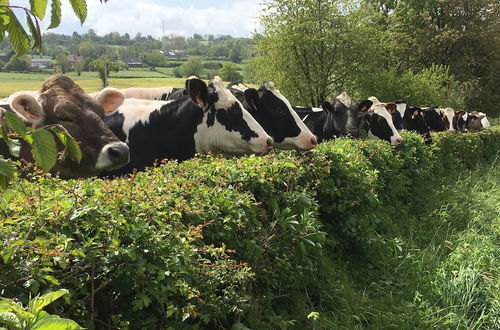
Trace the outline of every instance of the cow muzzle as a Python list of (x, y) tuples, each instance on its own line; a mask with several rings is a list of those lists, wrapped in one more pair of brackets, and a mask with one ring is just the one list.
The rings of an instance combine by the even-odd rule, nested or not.
[(116, 142), (107, 144), (103, 147), (98, 157), (96, 164), (96, 168), (99, 170), (110, 170), (119, 168), (123, 166), (129, 162), (130, 156), (129, 151), (129, 147), (123, 142)]

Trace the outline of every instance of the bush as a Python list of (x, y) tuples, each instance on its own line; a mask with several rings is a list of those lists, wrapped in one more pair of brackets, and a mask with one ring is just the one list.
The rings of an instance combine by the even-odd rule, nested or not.
[(359, 263), (367, 269), (381, 267), (384, 260), (392, 260), (390, 253), (401, 243), (390, 234), (408, 225), (405, 215), (429, 212), (428, 202), (435, 199), (435, 186), (452, 178), (455, 173), (492, 162), (500, 147), (500, 128), (494, 127), (475, 134), (434, 134), (434, 145), (426, 146), (419, 135), (406, 132), (404, 144), (395, 148), (382, 141), (340, 139), (322, 144), (314, 151), (304, 154), (288, 151), (275, 152), (265, 157), (222, 158), (208, 155), (181, 163), (171, 161), (141, 173), (113, 180), (92, 179), (63, 181), (48, 175), (34, 175), (28, 180), (16, 180), (1, 198), (0, 246), (0, 289), (5, 297), (16, 297), (25, 302), (33, 295), (62, 288), (70, 290), (69, 305), (53, 303), (58, 314), (70, 318), (87, 327), (108, 325), (124, 328), (171, 328), (240, 327), (263, 328), (312, 327), (313, 322), (326, 322), (321, 313), (309, 314), (324, 307), (333, 308), (342, 296), (332, 297), (347, 269), (338, 260), (345, 258), (353, 265)]

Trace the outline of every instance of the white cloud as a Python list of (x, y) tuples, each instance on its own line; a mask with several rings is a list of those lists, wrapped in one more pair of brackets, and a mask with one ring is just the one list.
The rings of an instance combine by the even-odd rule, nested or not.
[[(194, 33), (205, 34), (227, 34), (237, 37), (250, 37), (253, 31), (260, 29), (257, 18), (261, 9), (258, 1), (246, 0), (235, 0), (223, 9), (212, 7), (201, 9), (192, 6), (184, 8), (159, 4), (151, 0), (112, 0), (103, 5), (97, 0), (87, 0), (88, 10), (88, 17), (82, 26), (67, 1), (63, 1), (62, 22), (58, 28), (46, 31), (70, 35), (74, 31), (81, 33), (93, 28), (99, 36), (110, 32), (129, 33), (133, 38), (137, 32), (144, 36), (149, 35), (158, 38), (162, 36), (163, 30), (163, 20), (166, 24), (166, 34), (176, 33), (191, 37)], [(45, 29), (49, 24), (49, 20), (47, 16), (41, 26)]]

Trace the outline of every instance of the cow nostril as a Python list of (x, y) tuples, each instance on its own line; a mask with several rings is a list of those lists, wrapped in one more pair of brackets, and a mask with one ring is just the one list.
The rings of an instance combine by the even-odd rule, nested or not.
[(107, 152), (110, 159), (113, 163), (124, 163), (128, 162), (129, 156), (129, 150), (128, 146), (124, 145), (117, 145), (108, 148)]
[(270, 138), (269, 137), (266, 141), (268, 147), (272, 147), (273, 145), (273, 140)]
[(316, 146), (318, 143), (317, 137), (315, 136), (314, 135), (311, 139), (311, 142), (313, 146)]
[(396, 140), (400, 145), (403, 141), (403, 139), (401, 138), (397, 138)]

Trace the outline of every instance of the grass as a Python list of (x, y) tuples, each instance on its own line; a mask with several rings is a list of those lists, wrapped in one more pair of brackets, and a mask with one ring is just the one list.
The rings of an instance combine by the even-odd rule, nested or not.
[[(321, 299), (320, 317), (306, 327), (318, 329), (500, 329), (500, 165), (498, 161), (489, 168), (461, 174), (452, 184), (437, 185), (428, 213), (422, 217), (407, 215), (400, 228), (384, 233), (379, 241), (375, 240), (363, 248), (327, 256), (317, 273), (324, 277), (313, 276), (312, 280), (318, 292), (309, 291), (312, 301), (316, 297)], [(312, 306), (297, 306), (299, 313), (310, 313)]]
[[(130, 87), (156, 87), (165, 86), (184, 87), (185, 78), (173, 78), (167, 77), (163, 74), (145, 69), (147, 70), (126, 70), (111, 74), (109, 80), (110, 87), (114, 87), (120, 89)], [(6, 97), (11, 94), (17, 91), (28, 90), (26, 91), (37, 90), (40, 88), (42, 82), (48, 77), (53, 74), (52, 72), (32, 73), (16, 73), (0, 72), (0, 98)], [(96, 72), (83, 72), (80, 77), (74, 72), (70, 72), (66, 74), (73, 79), (87, 92), (94, 92), (102, 89), (101, 82)]]

